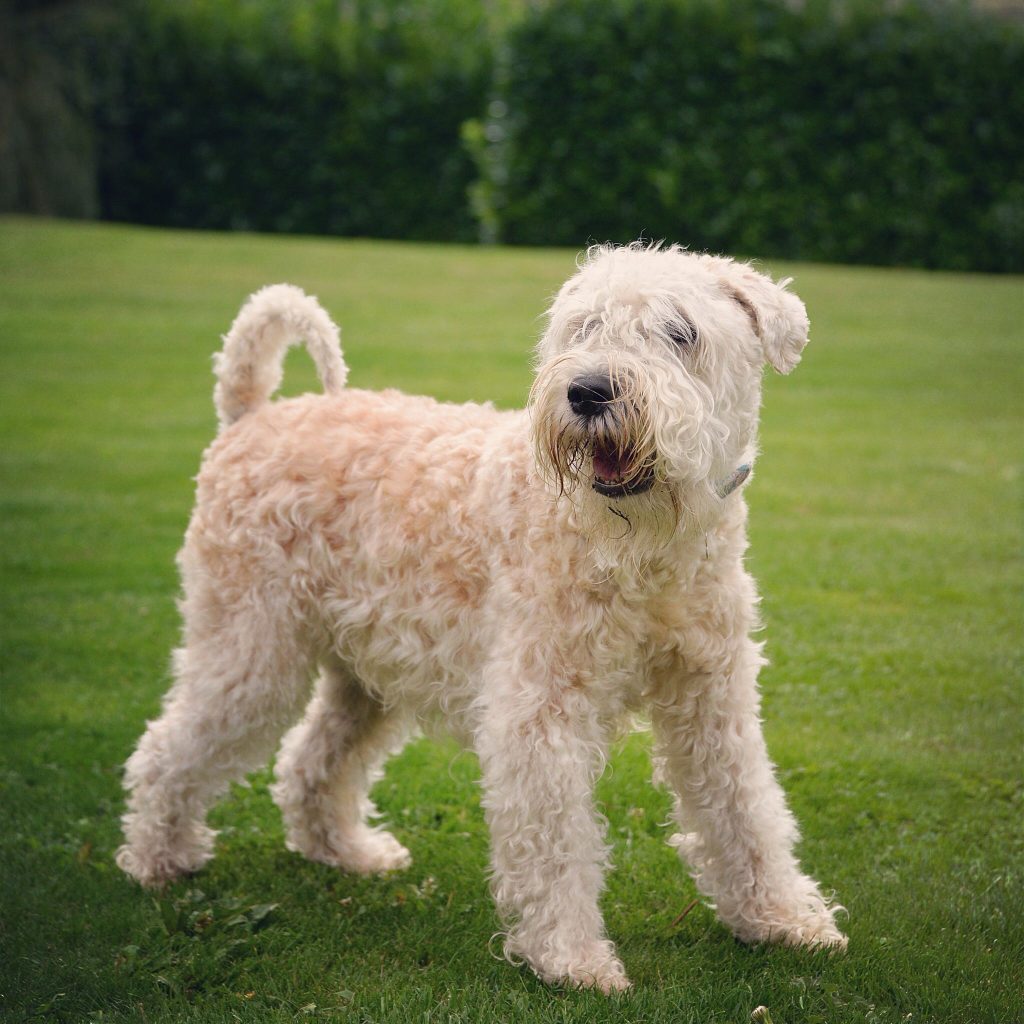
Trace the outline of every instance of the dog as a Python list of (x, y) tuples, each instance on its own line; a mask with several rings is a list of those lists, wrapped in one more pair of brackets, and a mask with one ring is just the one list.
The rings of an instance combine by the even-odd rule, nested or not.
[[(755, 584), (744, 568), (747, 510), (743, 495), (754, 465), (764, 366), (786, 373), (796, 366), (809, 333), (802, 301), (748, 265), (670, 245), (592, 247), (550, 305), (527, 409), (516, 411), (348, 388), (337, 328), (315, 300), (291, 285), (268, 286), (245, 303), (214, 360), (219, 433), (202, 460), (195, 507), (181, 552), (183, 640), (173, 659), (174, 683), (126, 766), (127, 807), (119, 867), (148, 887), (200, 869), (214, 850), (205, 812), (233, 781), (266, 762), (280, 742), (272, 792), (284, 818), (289, 850), (345, 871), (367, 874), (407, 868), (411, 855), (375, 818), (369, 792), (386, 758), (421, 724), (440, 720), (478, 755), (491, 850), (491, 877), (508, 959), (526, 963), (545, 982), (615, 991), (630, 985), (597, 906), (610, 853), (592, 794), (613, 737), (638, 712), (651, 718), (656, 774), (672, 789), (679, 832), (670, 839), (722, 922), (742, 941), (845, 948), (835, 904), (799, 866), (792, 850), (799, 834), (761, 737), (757, 676), (762, 660)], [(287, 346), (305, 340), (325, 393), (272, 402)]]

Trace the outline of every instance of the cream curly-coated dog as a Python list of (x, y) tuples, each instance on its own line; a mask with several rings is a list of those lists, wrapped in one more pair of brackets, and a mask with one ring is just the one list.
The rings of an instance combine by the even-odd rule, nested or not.
[[(552, 302), (528, 410), (513, 412), (347, 388), (337, 329), (314, 300), (288, 284), (264, 288), (243, 306), (216, 361), (219, 434), (203, 458), (194, 511), (182, 551), (184, 634), (161, 717), (150, 723), (126, 769), (130, 799), (118, 865), (148, 887), (196, 870), (212, 855), (214, 835), (203, 819), (231, 781), (266, 762), (283, 734), (273, 791), (286, 823), (288, 848), (346, 871), (383, 872), (408, 866), (410, 854), (391, 834), (374, 824), (368, 792), (385, 759), (418, 724), (440, 718), (479, 755), (496, 903), (506, 924), (506, 954), (524, 959), (543, 980), (615, 990), (629, 985), (597, 906), (609, 853), (593, 794), (614, 731), (637, 710), (652, 717), (659, 773), (674, 790), (680, 833), (671, 839), (723, 922), (743, 941), (844, 946), (830, 903), (793, 857), (797, 830), (765, 748), (759, 718), (756, 589), (744, 566), (746, 507), (742, 492), (754, 460), (763, 366), (792, 370), (807, 339), (808, 319), (798, 298), (744, 264), (667, 247), (595, 247)], [(287, 345), (305, 339), (326, 393), (270, 403)]]

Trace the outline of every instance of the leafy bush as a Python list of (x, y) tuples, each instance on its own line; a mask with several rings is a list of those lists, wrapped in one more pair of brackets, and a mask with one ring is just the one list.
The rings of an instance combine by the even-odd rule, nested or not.
[(194, 0), (187, 3), (148, 3), (139, 8), (119, 81), (99, 111), (101, 146), (100, 194), (104, 215), (114, 219), (183, 226), (415, 238), (470, 239), (476, 234), (465, 196), (474, 168), (458, 141), (461, 123), (481, 108), (489, 63), (483, 27), (454, 3), (436, 5), (430, 20), (414, 7), (357, 6), (346, 22), (331, 4), (234, 3)]
[(487, 121), (470, 132), (482, 178), (475, 194), (481, 217), (494, 235), (513, 243), (579, 245), (593, 239), (628, 240), (641, 234), (684, 240), (694, 246), (804, 259), (998, 270), (1024, 270), (1024, 33), (949, 4), (787, 3), (783, 0), (565, 0), (533, 9), (511, 35)]
[(662, 236), (707, 249), (801, 259), (1001, 271), (1024, 271), (1024, 29), (973, 13), (957, 0), (368, 0), (26, 0), (16, 7), (0, 6), (0, 113), (9, 112), (7, 133), (0, 132), (0, 208), (177, 226), (550, 245)]
[(83, 41), (105, 33), (109, 23), (106, 0), (89, 5), (61, 0), (20, 0), (19, 4), (0, 3), (0, 209), (68, 217), (96, 217), (99, 213), (95, 143), (89, 112), (93, 92), (92, 71), (84, 58), (86, 47)]

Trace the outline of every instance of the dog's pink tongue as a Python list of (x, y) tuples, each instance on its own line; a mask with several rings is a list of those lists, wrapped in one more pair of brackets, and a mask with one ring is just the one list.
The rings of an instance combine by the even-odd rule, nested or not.
[(620, 482), (629, 474), (629, 459), (623, 454), (614, 449), (604, 447), (599, 445), (595, 445), (593, 456), (593, 467), (595, 476), (607, 482), (616, 483)]

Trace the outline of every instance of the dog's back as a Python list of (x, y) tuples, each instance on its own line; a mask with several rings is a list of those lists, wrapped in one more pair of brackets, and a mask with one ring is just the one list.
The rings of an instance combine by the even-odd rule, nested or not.
[[(528, 551), (526, 510), (541, 494), (524, 412), (499, 412), (489, 405), (441, 403), (427, 397), (348, 389), (332, 395), (312, 395), (265, 403), (222, 431), (207, 450), (198, 478), (196, 507), (179, 560), (186, 592), (217, 590), (220, 595), (278, 591), (280, 602), (324, 636), (324, 645), (360, 664), (359, 677), (387, 703), (412, 702), (421, 711), (438, 698), (456, 705), (458, 682), (479, 665), (472, 651), (486, 641), (484, 612), (497, 566)], [(509, 515), (518, 503), (524, 515)]]

